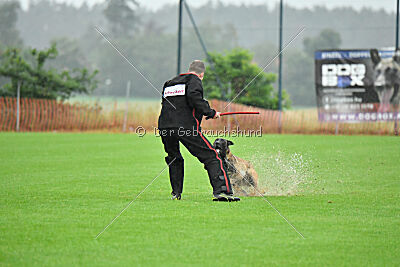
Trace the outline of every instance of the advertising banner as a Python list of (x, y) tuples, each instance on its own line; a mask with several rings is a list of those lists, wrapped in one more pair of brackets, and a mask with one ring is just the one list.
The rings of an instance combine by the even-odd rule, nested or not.
[(333, 121), (342, 122), (390, 121), (391, 120), (400, 120), (399, 106), (400, 98), (399, 86), (400, 82), (400, 57), (395, 54), (394, 50), (380, 50), (373, 49), (369, 50), (324, 50), (315, 52), (315, 76), (317, 100), (317, 104), (319, 112), (319, 120), (327, 122)]

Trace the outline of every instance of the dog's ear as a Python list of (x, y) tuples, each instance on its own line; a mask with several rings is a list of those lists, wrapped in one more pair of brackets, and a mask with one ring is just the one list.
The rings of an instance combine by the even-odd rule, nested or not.
[(235, 144), (231, 141), (229, 139), (228, 141), (227, 139), (227, 144), (228, 146), (233, 145)]
[(217, 143), (218, 143), (220, 139), (218, 138), (214, 140), (213, 144), (214, 148)]
[(377, 65), (381, 60), (379, 53), (377, 49), (371, 49), (370, 52), (371, 59), (374, 65)]

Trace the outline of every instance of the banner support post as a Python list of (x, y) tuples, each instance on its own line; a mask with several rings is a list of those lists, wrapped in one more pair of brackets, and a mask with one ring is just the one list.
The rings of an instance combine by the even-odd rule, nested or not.
[(395, 39), (396, 37), (395, 42), (395, 49), (396, 51), (399, 45), (399, 0), (397, 0), (396, 15), (396, 28)]

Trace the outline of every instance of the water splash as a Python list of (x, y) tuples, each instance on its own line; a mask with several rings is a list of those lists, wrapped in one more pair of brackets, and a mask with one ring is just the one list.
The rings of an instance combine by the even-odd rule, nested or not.
[(283, 152), (278, 150), (271, 153), (261, 152), (260, 151), (254, 154), (251, 158), (252, 163), (258, 173), (259, 179), (259, 190), (266, 195), (282, 196), (302, 194), (311, 189), (310, 184), (318, 182), (314, 177), (311, 165), (312, 160), (305, 158), (302, 153), (295, 152), (291, 153)]

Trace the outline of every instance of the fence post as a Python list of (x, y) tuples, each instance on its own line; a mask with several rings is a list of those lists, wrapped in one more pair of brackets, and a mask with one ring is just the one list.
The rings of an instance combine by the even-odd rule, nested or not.
[(117, 105), (117, 101), (114, 96), (113, 102), (114, 100), (113, 112), (112, 127), (112, 128), (116, 126), (116, 119)]
[(279, 110), (278, 113), (278, 133), (281, 134), (282, 132), (282, 120), (281, 122), (282, 118), (282, 110)]
[(17, 115), (16, 122), (16, 130), (18, 133), (20, 126), (20, 91), (21, 83), (22, 82), (18, 81), (17, 88), (17, 113), (16, 117)]
[(339, 129), (339, 125), (338, 121), (336, 121), (335, 130), (335, 135), (338, 135)]
[[(227, 129), (229, 133), (231, 130), (231, 120), (229, 116), (228, 115), (227, 122)], [(231, 95), (231, 82), (229, 82), (228, 87), (228, 97), (232, 96)], [(228, 110), (228, 112), (231, 112), (231, 105), (229, 105)]]
[(128, 113), (129, 107), (129, 103), (130, 89), (131, 83), (130, 79), (127, 83), (126, 94), (126, 104), (124, 117), (123, 128), (123, 130), (121, 131), (126, 132), (127, 124)]
[(395, 118), (394, 125), (394, 132), (395, 136), (398, 136), (399, 135), (398, 128), (398, 122), (397, 118)]

